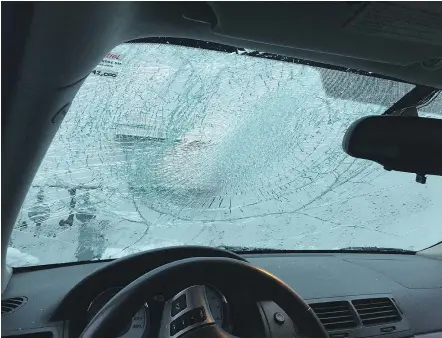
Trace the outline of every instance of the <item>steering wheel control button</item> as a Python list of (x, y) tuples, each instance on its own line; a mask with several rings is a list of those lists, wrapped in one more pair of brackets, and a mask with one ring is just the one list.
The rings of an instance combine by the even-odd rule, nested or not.
[(190, 326), (200, 322), (204, 322), (206, 320), (206, 316), (205, 311), (203, 307), (199, 307), (188, 311), (183, 314), (176, 319), (171, 322), (170, 327), (170, 336), (174, 336), (174, 335)]
[(192, 310), (188, 312), (189, 314), (189, 324), (192, 325), (198, 322), (198, 314), (194, 311), (196, 310)]
[(177, 333), (185, 329), (190, 325), (192, 325), (192, 323), (190, 323), (189, 317), (190, 312), (194, 311), (193, 310), (187, 312), (180, 316), (178, 318), (171, 322), (170, 327), (170, 336), (174, 336)]
[(173, 336), (181, 330), (181, 327), (180, 329), (179, 324), (177, 320), (175, 320), (170, 323), (170, 336)]
[(181, 315), (177, 320), (181, 329), (184, 329), (188, 327), (189, 326), (189, 322), (188, 313), (184, 313), (186, 314)]
[(171, 316), (173, 317), (183, 310), (187, 307), (186, 296), (186, 294), (182, 294), (181, 296), (176, 299), (172, 302), (171, 311)]
[(281, 312), (276, 312), (274, 315), (274, 320), (277, 324), (281, 325), (284, 324), (285, 320), (285, 318), (284, 314), (280, 313)]
[(190, 325), (201, 322), (204, 322), (206, 318), (205, 311), (203, 307), (198, 307), (200, 308), (197, 308), (187, 312), (189, 320)]
[(209, 300), (206, 293), (206, 286), (202, 285), (194, 285), (182, 291), (166, 302), (164, 306), (159, 337), (164, 338), (178, 338), (190, 331), (203, 325), (215, 324), (216, 322), (211, 311)]
[(198, 322), (203, 321), (205, 321), (206, 317), (204, 307), (199, 307), (201, 308), (196, 309), (197, 316), (197, 320)]

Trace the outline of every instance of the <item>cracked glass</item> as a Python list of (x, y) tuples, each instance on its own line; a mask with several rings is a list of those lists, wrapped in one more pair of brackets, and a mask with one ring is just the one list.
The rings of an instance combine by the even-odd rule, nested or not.
[[(334, 250), (350, 247), (383, 247), (419, 250), (434, 244), (442, 237), (442, 183), (439, 177), (429, 177), (426, 185), (417, 184), (413, 175), (386, 171), (377, 164), (349, 157), (342, 150), (341, 143), (346, 128), (359, 117), (370, 115), (379, 115), (414, 87), (408, 84), (342, 71), (262, 57), (253, 57), (244, 52), (224, 52), (169, 44), (138, 43), (120, 45), (105, 57), (85, 81), (72, 104), (35, 177), (16, 222), (8, 252), (8, 265), (17, 266), (115, 258), (157, 247), (192, 244), (246, 249), (259, 248), (298, 250)], [(426, 107), (426, 114), (440, 113), (438, 105)]]

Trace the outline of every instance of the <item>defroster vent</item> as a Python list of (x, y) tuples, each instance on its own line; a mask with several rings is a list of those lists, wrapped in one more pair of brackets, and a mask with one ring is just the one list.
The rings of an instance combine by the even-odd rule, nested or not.
[(372, 298), (370, 299), (363, 299), (353, 300), (352, 303), (356, 310), (364, 326), (377, 325), (387, 323), (397, 322), (401, 320), (401, 316), (398, 310), (390, 298)]
[(316, 314), (324, 326), (327, 331), (331, 330), (346, 329), (355, 327), (357, 324), (352, 310), (349, 302), (345, 301), (336, 301), (330, 302), (318, 303), (310, 304), (310, 306)]
[(21, 307), (27, 302), (27, 298), (25, 297), (16, 297), (7, 299), (1, 301), (1, 314), (2, 316), (13, 312), (17, 310)]

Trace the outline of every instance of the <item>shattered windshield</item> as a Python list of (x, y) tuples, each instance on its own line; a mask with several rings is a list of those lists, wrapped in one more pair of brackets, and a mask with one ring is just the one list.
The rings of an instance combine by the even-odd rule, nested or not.
[(419, 250), (434, 244), (442, 238), (442, 183), (440, 178), (430, 177), (425, 185), (415, 183), (413, 175), (386, 171), (377, 164), (348, 157), (340, 147), (344, 133), (351, 123), (362, 116), (379, 115), (412, 89), (413, 85), (298, 62), (292, 59), (242, 51), (214, 50), (161, 43), (131, 43), (118, 46), (94, 69), (77, 94), (34, 179), (16, 222), (8, 252), (8, 265), (17, 266), (115, 258), (153, 248), (185, 244), (299, 250), (331, 250), (349, 247), (383, 247)]

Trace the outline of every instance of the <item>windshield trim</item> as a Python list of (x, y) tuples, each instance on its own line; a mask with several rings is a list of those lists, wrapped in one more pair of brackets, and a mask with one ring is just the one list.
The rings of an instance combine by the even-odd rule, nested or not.
[(292, 57), (269, 53), (256, 51), (213, 42), (204, 41), (184, 38), (164, 37), (152, 37), (148, 38), (142, 38), (129, 41), (125, 44), (151, 43), (152, 44), (166, 44), (189, 47), (199, 49), (216, 51), (228, 53), (233, 53), (253, 57), (298, 64), (327, 69), (334, 70), (365, 76), (377, 78), (386, 80), (420, 86), (419, 84), (372, 72), (334, 65)]

